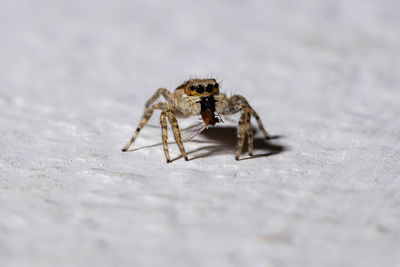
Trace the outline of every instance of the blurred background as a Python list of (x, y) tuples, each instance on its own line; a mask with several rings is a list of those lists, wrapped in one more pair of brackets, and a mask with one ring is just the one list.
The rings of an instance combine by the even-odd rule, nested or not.
[(215, 1), (211, 2), (181, 1), (117, 1), (113, 3), (106, 1), (13, 1), (3, 0), (1, 4), (2, 57), (1, 70), (3, 85), (3, 95), (8, 91), (29, 91), (33, 94), (47, 94), (41, 99), (45, 102), (52, 98), (62, 98), (66, 95), (92, 94), (95, 89), (98, 98), (115, 96), (125, 92), (127, 97), (142, 96), (147, 97), (159, 86), (168, 86), (171, 90), (188, 77), (212, 76), (223, 80), (227, 91), (238, 92), (248, 90), (252, 95), (268, 90), (270, 95), (283, 90), (300, 91), (306, 96), (316, 87), (328, 97), (330, 93), (329, 86), (335, 84), (336, 90), (344, 90), (351, 95), (354, 88), (344, 88), (341, 83), (352, 82), (367, 89), (377, 79), (383, 77), (391, 88), (398, 72), (399, 18), (397, 1), (312, 1)]
[[(400, 2), (395, 0), (302, 1), (288, 0), (145, 1), (43, 0), (0, 0), (0, 266), (85, 266), (94, 263), (99, 266), (276, 266), (400, 266), (400, 257), (392, 251), (400, 245), (398, 182), (399, 169), (400, 41)], [(160, 146), (122, 154), (120, 150), (130, 137), (141, 117), (145, 101), (161, 86), (173, 90), (187, 78), (215, 77), (222, 85), (221, 91), (244, 95), (260, 115), (267, 129), (274, 135), (285, 136), (273, 144), (284, 149), (276, 155), (234, 162), (236, 120), (226, 122), (232, 129), (232, 137), (220, 136), (216, 130), (210, 135), (219, 140), (229, 139), (227, 149), (205, 143), (186, 145), (190, 158), (201, 156), (195, 146), (208, 155), (186, 163), (181, 159), (167, 166)], [(161, 141), (157, 114), (139, 137), (134, 147), (151, 145)], [(177, 156), (176, 146), (170, 143), (171, 154)], [(259, 148), (269, 150), (258, 138)]]

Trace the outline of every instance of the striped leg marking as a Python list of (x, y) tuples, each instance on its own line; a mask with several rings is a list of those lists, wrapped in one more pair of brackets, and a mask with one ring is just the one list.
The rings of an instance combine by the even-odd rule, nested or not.
[(245, 137), (245, 131), (246, 115), (246, 111), (242, 109), (242, 113), (239, 121), (238, 128), (238, 140), (237, 151), (235, 157), (236, 160), (239, 160), (240, 155), (241, 155)]
[(250, 111), (252, 116), (254, 116), (254, 118), (255, 118), (260, 129), (263, 133), (265, 137), (266, 138), (268, 139), (270, 137), (268, 133), (263, 126), (263, 125), (260, 118), (253, 108), (250, 107)]
[(246, 117), (246, 130), (248, 138), (248, 153), (251, 157), (253, 154), (253, 132), (251, 122), (251, 115), (249, 110), (247, 108)]
[(167, 140), (168, 142), (167, 129), (166, 112), (164, 111), (162, 111), (160, 115), (160, 121), (161, 127), (162, 139), (163, 147), (167, 163), (169, 163), (171, 162), (168, 149), (168, 145)]
[(167, 89), (163, 88), (159, 88), (150, 99), (146, 102), (145, 107), (147, 108), (151, 106), (159, 97), (161, 95), (165, 98), (167, 102), (169, 102), (171, 98), (171, 94), (172, 95)]
[(168, 119), (172, 127), (173, 132), (175, 140), (181, 152), (181, 155), (186, 159), (184, 160), (188, 161), (188, 158), (183, 145), (179, 128), (177, 121), (173, 113), (169, 111), (170, 112), (167, 112)]
[(163, 103), (157, 103), (146, 109), (141, 121), (130, 140), (124, 147), (122, 150), (123, 152), (127, 151), (132, 144), (135, 140), (142, 128), (146, 125), (148, 121), (151, 117), (155, 109), (165, 109), (167, 108), (167, 104)]

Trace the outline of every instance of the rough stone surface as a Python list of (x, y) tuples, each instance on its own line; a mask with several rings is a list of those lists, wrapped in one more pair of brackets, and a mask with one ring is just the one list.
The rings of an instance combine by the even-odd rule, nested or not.
[[(395, 0), (303, 1), (276, 0), (260, 1), (156, 1), (1, 0), (0, 8), (0, 265), (4, 267), (29, 266), (218, 266), (277, 266), (331, 266), (400, 267), (400, 15), (400, 2)], [(174, 163), (166, 164), (162, 150), (158, 112), (141, 134), (132, 148), (137, 150), (123, 153), (119, 150), (127, 142), (141, 117), (145, 101), (158, 87), (165, 86), (171, 90), (188, 77), (217, 77), (225, 93), (245, 95), (258, 112), (269, 131), (281, 137), (267, 143), (257, 131), (255, 157), (250, 159), (244, 152), (242, 161), (234, 161), (237, 115), (226, 119), (223, 125), (209, 130), (185, 145), (191, 159), (188, 163), (180, 158), (175, 144), (169, 144)], [(199, 119), (179, 121), (183, 126)]]

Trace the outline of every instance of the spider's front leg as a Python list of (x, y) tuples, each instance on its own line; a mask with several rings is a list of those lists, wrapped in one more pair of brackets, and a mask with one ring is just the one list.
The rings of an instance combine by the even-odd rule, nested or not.
[[(181, 136), (177, 120), (176, 120), (175, 116), (172, 111), (168, 111), (167, 114), (168, 119), (172, 127), (173, 132), (175, 140), (180, 150), (182, 155), (187, 162), (188, 160), (188, 158), (183, 145)], [(167, 159), (168, 161), (168, 158)]]
[(242, 106), (248, 106), (250, 114), (250, 120), (252, 115), (256, 120), (259, 127), (266, 139), (270, 139), (271, 137), (265, 129), (263, 125), (259, 116), (253, 108), (252, 108), (244, 97), (240, 95), (235, 95), (228, 99), (228, 104), (227, 105), (228, 109), (231, 113), (229, 114), (232, 114), (238, 112)]
[(162, 139), (163, 147), (167, 163), (169, 163), (171, 162), (168, 149), (168, 143), (167, 126), (166, 115), (166, 111), (162, 111), (160, 115), (160, 121), (161, 127)]
[(150, 99), (146, 102), (145, 107), (147, 108), (151, 106), (159, 97), (161, 94), (164, 97), (167, 102), (170, 102), (172, 94), (165, 88), (159, 88)]
[(238, 130), (238, 140), (237, 151), (235, 157), (236, 160), (239, 160), (240, 155), (241, 155), (245, 137), (246, 132), (247, 133), (248, 139), (248, 152), (251, 157), (253, 154), (253, 132), (251, 122), (251, 116), (254, 116), (257, 122), (259, 127), (263, 133), (266, 138), (270, 138), (267, 132), (264, 128), (260, 119), (258, 115), (243, 96), (237, 95), (228, 98), (227, 99), (225, 95), (221, 95), (218, 104), (221, 110), (219, 112), (224, 115), (229, 115), (241, 112), (241, 116), (239, 121)]
[(132, 144), (135, 140), (142, 128), (146, 125), (148, 121), (151, 117), (155, 109), (166, 110), (169, 108), (169, 105), (165, 103), (157, 103), (146, 109), (143, 116), (141, 121), (130, 140), (124, 147), (122, 150), (123, 152), (127, 151)]

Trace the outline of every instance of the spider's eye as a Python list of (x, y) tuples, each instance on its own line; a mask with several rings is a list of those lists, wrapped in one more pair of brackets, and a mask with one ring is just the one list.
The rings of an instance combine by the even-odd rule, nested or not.
[(204, 91), (204, 86), (202, 85), (198, 85), (196, 89), (197, 93), (203, 93)]
[(219, 84), (217, 83), (215, 83), (214, 86), (215, 88), (219, 88)]
[(213, 85), (212, 84), (208, 84), (206, 88), (207, 93), (208, 92), (212, 92), (214, 89)]
[(195, 89), (195, 86), (194, 85), (190, 85), (190, 90), (194, 91), (193, 90)]

